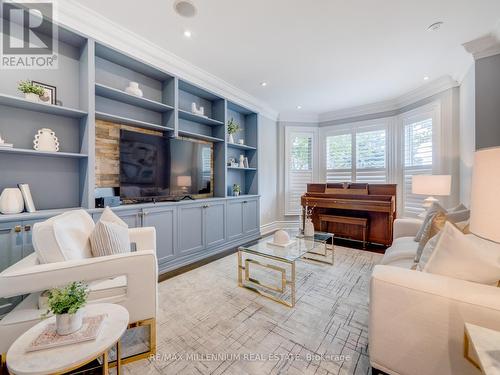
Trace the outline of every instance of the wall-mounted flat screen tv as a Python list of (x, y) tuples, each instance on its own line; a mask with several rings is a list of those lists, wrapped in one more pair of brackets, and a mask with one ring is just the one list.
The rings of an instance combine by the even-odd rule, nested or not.
[(213, 196), (213, 143), (183, 138), (169, 138), (162, 136), (130, 131), (121, 129), (120, 134), (120, 197), (125, 200), (145, 200), (189, 196), (199, 197)]

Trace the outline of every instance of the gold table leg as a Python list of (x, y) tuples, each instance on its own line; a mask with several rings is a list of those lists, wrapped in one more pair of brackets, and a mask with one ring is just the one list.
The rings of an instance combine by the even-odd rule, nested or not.
[(469, 348), (470, 344), (469, 342), (469, 338), (466, 332), (464, 332), (464, 358), (468, 361), (478, 369), (481, 370), (481, 367), (477, 364), (475, 360), (472, 359), (469, 355)]
[(116, 344), (116, 374), (119, 375), (121, 374), (121, 339), (119, 339)]
[(107, 350), (103, 353), (102, 358), (103, 362), (102, 369), (102, 374), (104, 375), (108, 375), (109, 373), (109, 365), (108, 360), (109, 360), (108, 356), (108, 352)]

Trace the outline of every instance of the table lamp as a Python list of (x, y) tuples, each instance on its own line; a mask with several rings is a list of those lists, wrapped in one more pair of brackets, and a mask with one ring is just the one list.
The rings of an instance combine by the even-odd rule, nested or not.
[(500, 242), (500, 197), (499, 193), (500, 175), (500, 147), (477, 150), (474, 156), (471, 197), (471, 201), (470, 232), (482, 238), (496, 242)]
[(451, 192), (451, 187), (452, 175), (416, 175), (412, 177), (412, 193), (419, 195), (427, 195), (428, 197), (424, 200), (423, 205), (427, 210), (433, 203), (439, 201), (433, 196), (449, 196)]
[(192, 183), (191, 176), (178, 176), (177, 179), (177, 185), (181, 188), (184, 193), (186, 193), (188, 192), (188, 188), (192, 186)]

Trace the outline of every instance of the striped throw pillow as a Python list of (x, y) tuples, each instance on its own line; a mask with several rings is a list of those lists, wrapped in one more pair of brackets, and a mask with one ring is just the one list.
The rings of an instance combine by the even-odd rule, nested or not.
[(94, 257), (111, 255), (116, 254), (131, 252), (131, 246), (128, 227), (127, 224), (120, 219), (107, 207), (102, 216), (95, 226), (94, 230), (90, 236), (91, 250)]

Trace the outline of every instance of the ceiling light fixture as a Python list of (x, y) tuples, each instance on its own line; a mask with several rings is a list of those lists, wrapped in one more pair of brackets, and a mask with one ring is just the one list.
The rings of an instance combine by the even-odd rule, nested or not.
[(425, 82), (426, 81), (430, 79), (428, 78), (430, 77), (426, 76), (423, 78)]
[(185, 30), (184, 32), (184, 36), (187, 38), (191, 38), (192, 34), (193, 33), (189, 30)]
[(437, 31), (441, 28), (444, 23), (445, 22), (439, 21), (430, 25), (427, 29), (427, 31), (433, 31), (433, 32)]
[(174, 9), (179, 16), (187, 18), (191, 18), (195, 16), (197, 12), (197, 10), (194, 4), (189, 0), (176, 0), (174, 4)]
[(299, 110), (303, 108), (302, 107), (301, 105), (297, 105), (297, 107), (295, 107)]
[(269, 84), (268, 83), (264, 81), (263, 83), (262, 81), (260, 85), (263, 87), (265, 87)]

